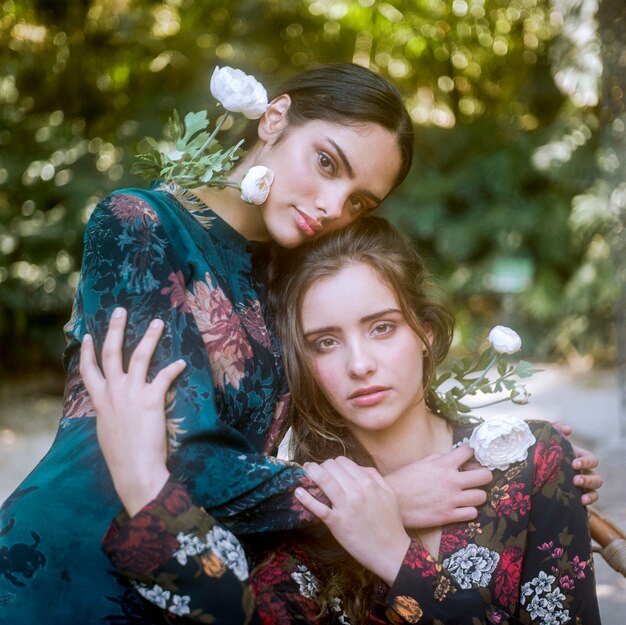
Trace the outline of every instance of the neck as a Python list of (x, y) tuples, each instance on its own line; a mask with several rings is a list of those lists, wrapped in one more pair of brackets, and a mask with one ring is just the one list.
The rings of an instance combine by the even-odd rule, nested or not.
[(374, 460), (382, 476), (391, 473), (425, 457), (433, 453), (445, 453), (451, 450), (452, 442), (452, 430), (450, 424), (444, 419), (430, 412), (423, 403), (418, 415), (414, 415), (397, 429), (366, 433), (357, 437)]
[[(261, 207), (244, 202), (241, 198), (239, 190), (231, 187), (216, 187), (202, 186), (190, 190), (200, 199), (215, 213), (246, 239), (252, 241), (269, 241), (270, 239), (261, 211)], [(246, 158), (234, 169), (228, 177), (229, 181), (240, 182), (251, 165), (246, 163), (250, 160)]]

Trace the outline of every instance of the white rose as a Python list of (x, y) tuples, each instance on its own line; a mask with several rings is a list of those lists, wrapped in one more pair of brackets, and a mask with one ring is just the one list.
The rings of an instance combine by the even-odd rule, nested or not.
[(274, 178), (274, 172), (266, 167), (260, 166), (253, 166), (247, 172), (241, 183), (241, 199), (249, 203), (260, 205), (264, 203), (269, 194), (271, 185)]
[(517, 352), (521, 347), (522, 342), (520, 337), (513, 329), (503, 326), (496, 326), (489, 332), (488, 340), (496, 352), (503, 354), (512, 354)]
[(268, 106), (268, 97), (265, 88), (252, 76), (246, 74), (241, 70), (228, 67), (221, 68), (216, 67), (212, 76), (210, 86), (211, 93), (222, 105), (227, 111), (243, 113), (249, 119), (258, 119), (264, 113)]
[(526, 459), (529, 447), (533, 445), (536, 440), (527, 423), (523, 420), (517, 417), (507, 415), (493, 416), (486, 420), (473, 431), (469, 441), (478, 462), (491, 470), (497, 469), (504, 470), (511, 464)]

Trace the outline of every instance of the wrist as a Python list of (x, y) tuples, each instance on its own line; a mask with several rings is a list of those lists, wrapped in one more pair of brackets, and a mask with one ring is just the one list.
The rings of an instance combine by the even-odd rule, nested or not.
[(170, 476), (170, 473), (165, 465), (154, 468), (152, 471), (140, 474), (129, 472), (124, 476), (114, 481), (114, 487), (123, 505), (130, 517), (134, 516), (156, 497), (163, 488)]
[(380, 561), (375, 572), (388, 586), (392, 586), (396, 578), (404, 560), (407, 552), (411, 544), (411, 540), (408, 534), (404, 534), (396, 541), (392, 547), (386, 550), (384, 556)]

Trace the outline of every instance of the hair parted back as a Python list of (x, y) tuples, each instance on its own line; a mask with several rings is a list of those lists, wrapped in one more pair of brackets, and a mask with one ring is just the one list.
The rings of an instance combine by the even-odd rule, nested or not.
[(412, 163), (414, 144), (414, 136), (412, 122), (401, 95), (394, 85), (386, 79), (365, 67), (351, 63), (331, 63), (321, 65), (294, 75), (286, 80), (269, 94), (270, 101), (281, 95), (288, 94), (292, 102), (287, 115), (288, 123), (295, 127), (314, 120), (320, 120), (336, 124), (358, 124), (371, 123), (378, 124), (396, 135), (401, 155), (401, 167), (395, 182), (396, 186), (402, 182), (408, 173)]
[[(427, 273), (421, 258), (410, 242), (388, 221), (379, 217), (365, 216), (344, 229), (331, 232), (307, 245), (279, 252), (273, 268), (277, 277), (273, 279), (270, 293), (292, 399), (289, 423), (291, 427), (291, 457), (299, 463), (310, 461), (320, 462), (344, 454), (363, 466), (375, 464), (365, 450), (351, 434), (344, 419), (334, 410), (316, 384), (310, 358), (310, 351), (304, 339), (300, 313), (305, 295), (314, 283), (323, 278), (328, 278), (351, 264), (365, 263), (373, 267), (396, 295), (405, 319), (424, 344), (423, 381), (427, 404), (430, 404), (428, 391), (435, 369), (447, 355), (453, 333), (454, 317), (447, 307), (433, 298)], [(361, 622), (371, 603), (377, 585), (374, 576), (355, 561), (328, 536), (324, 542), (316, 538), (302, 542), (320, 568), (315, 571), (321, 580), (320, 600), (323, 605), (340, 596), (351, 623)]]

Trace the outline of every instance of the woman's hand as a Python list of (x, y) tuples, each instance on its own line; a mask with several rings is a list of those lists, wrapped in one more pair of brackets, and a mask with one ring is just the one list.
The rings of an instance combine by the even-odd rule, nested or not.
[[(584, 490), (581, 500), (584, 506), (590, 505), (598, 501), (599, 497), (598, 489), (603, 485), (603, 478), (593, 470), (599, 466), (599, 460), (597, 456), (591, 452), (578, 446), (572, 445), (575, 457), (571, 464), (575, 470), (580, 471), (580, 474), (575, 476), (574, 481), (575, 485)], [(572, 428), (565, 424), (556, 422), (551, 425), (564, 436), (569, 436), (572, 432)]]
[(126, 321), (126, 311), (119, 307), (113, 313), (102, 350), (102, 372), (98, 366), (91, 336), (85, 335), (81, 349), (80, 372), (97, 414), (97, 437), (116, 490), (127, 512), (133, 516), (158, 494), (170, 475), (167, 466), (167, 440), (165, 416), (165, 396), (171, 384), (185, 367), (184, 361), (179, 360), (162, 369), (150, 384), (146, 380), (150, 361), (163, 330), (163, 322), (157, 319), (151, 322), (149, 328), (132, 355), (127, 372), (123, 370), (122, 351)]
[(473, 461), (473, 450), (467, 445), (463, 445), (445, 454), (435, 453), (385, 476), (385, 481), (393, 489), (400, 506), (405, 527), (419, 529), (437, 527), (449, 524), (470, 521), (478, 515), (477, 506), (486, 502), (486, 493), (483, 489), (493, 478), (491, 471)]
[(410, 544), (410, 539), (403, 526), (398, 504), (394, 493), (375, 469), (361, 467), (345, 456), (319, 463), (305, 463), (304, 468), (329, 499), (333, 507), (320, 502), (303, 488), (296, 489), (295, 495), (305, 507), (326, 524), (339, 543), (361, 564), (391, 585), (397, 574)]

